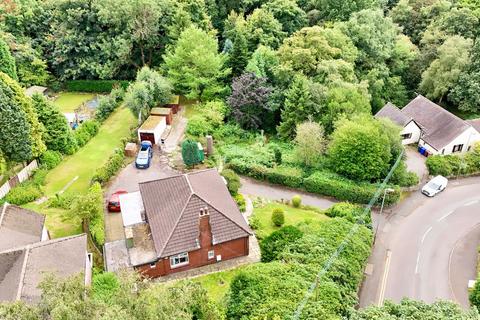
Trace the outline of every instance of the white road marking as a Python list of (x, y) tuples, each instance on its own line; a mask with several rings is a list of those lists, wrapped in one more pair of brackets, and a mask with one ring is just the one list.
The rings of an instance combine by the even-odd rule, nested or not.
[(436, 221), (439, 222), (446, 218), (453, 213), (455, 212), (453, 211), (452, 211), (448, 213), (443, 216)]
[(423, 243), (426, 237), (431, 230), (432, 230), (432, 226), (431, 225), (423, 235), (422, 238), (421, 243)]
[(386, 254), (385, 267), (383, 275), (381, 284), (381, 288), (378, 301), (377, 302), (377, 306), (381, 307), (383, 305), (385, 293), (386, 286), (389, 270), (392, 252), (389, 250), (387, 250)]
[(464, 206), (469, 206), (475, 204), (479, 202), (479, 200), (475, 200), (468, 202), (463, 205)]
[(415, 274), (416, 274), (420, 273), (418, 272), (420, 259), (420, 254), (421, 256), (420, 251), (417, 256), (416, 266), (415, 270)]

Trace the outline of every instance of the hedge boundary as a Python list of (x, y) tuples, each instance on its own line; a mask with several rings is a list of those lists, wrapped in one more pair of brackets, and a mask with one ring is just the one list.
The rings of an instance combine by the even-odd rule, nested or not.
[(129, 86), (130, 82), (125, 80), (71, 80), (66, 82), (65, 83), (65, 88), (67, 91), (76, 92), (104, 93), (109, 93), (114, 87), (119, 86), (125, 89)]

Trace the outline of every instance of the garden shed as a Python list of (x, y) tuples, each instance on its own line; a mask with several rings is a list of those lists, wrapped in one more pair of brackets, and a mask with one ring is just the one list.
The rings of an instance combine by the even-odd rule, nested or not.
[(173, 96), (169, 103), (166, 104), (165, 107), (173, 109), (172, 110), (174, 115), (175, 114), (176, 114), (180, 108), (180, 103), (179, 105), (180, 98), (178, 95), (174, 95), (176, 96)]
[(173, 110), (170, 108), (162, 108), (158, 107), (156, 108), (152, 108), (151, 113), (151, 115), (158, 116), (164, 116), (166, 119), (166, 123), (167, 125), (171, 125), (173, 118)]
[(149, 141), (153, 144), (157, 144), (159, 142), (160, 138), (166, 127), (166, 118), (162, 116), (158, 116), (150, 115), (138, 130), (138, 137), (140, 141)]

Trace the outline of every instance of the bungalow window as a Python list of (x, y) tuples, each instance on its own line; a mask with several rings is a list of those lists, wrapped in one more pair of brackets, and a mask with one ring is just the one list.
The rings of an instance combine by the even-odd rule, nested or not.
[(453, 148), (452, 152), (454, 153), (457, 152), (461, 152), (463, 148), (463, 144), (457, 144), (459, 145), (454, 145)]
[(208, 251), (208, 260), (210, 260), (214, 258), (215, 254), (214, 255), (214, 250), (210, 250), (212, 251)]
[(402, 134), (401, 136), (403, 140), (408, 139), (410, 139), (412, 137), (412, 133), (405, 133), (407, 134)]
[(174, 268), (182, 266), (187, 265), (189, 264), (189, 260), (188, 253), (183, 253), (173, 256), (170, 257), (170, 264), (171, 268)]

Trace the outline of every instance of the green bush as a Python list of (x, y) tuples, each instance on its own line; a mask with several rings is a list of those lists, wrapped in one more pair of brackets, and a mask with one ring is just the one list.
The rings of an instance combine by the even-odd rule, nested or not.
[[(313, 174), (304, 180), (304, 186), (307, 191), (333, 197), (339, 200), (348, 201), (365, 204), (369, 203), (369, 202), (376, 192), (378, 188), (378, 186), (374, 184), (364, 183), (357, 183), (332, 173), (318, 171)], [(400, 191), (398, 187), (394, 186), (388, 186), (396, 191), (392, 193), (386, 193), (385, 204), (388, 205), (394, 204), (398, 202), (400, 198)], [(382, 197), (378, 197), (377, 204), (381, 203)]]
[(123, 167), (125, 156), (121, 149), (117, 149), (110, 157), (104, 165), (96, 170), (92, 178), (92, 183), (99, 182), (102, 186), (109, 181), (111, 177), (112, 177)]
[(257, 230), (261, 228), (262, 226), (260, 219), (256, 216), (255, 215), (251, 215), (249, 218), (249, 224), (252, 230)]
[(129, 81), (121, 80), (70, 80), (65, 83), (65, 87), (67, 91), (80, 92), (105, 93), (111, 92), (113, 88), (117, 87), (121, 87), (125, 89), (130, 85)]
[(302, 169), (294, 167), (282, 166), (279, 166), (271, 168), (266, 168), (264, 174), (267, 181), (271, 183), (278, 184), (286, 186), (293, 188), (299, 188), (302, 186), (304, 173)]
[(272, 212), (271, 218), (272, 222), (275, 226), (280, 227), (284, 224), (285, 221), (284, 212), (282, 208), (275, 208)]
[(10, 190), (8, 194), (5, 196), (5, 200), (9, 203), (16, 205), (22, 205), (36, 200), (40, 198), (43, 194), (39, 186), (35, 184), (30, 181), (28, 181), (18, 185)]
[(89, 228), (91, 234), (93, 239), (98, 246), (101, 247), (104, 245), (105, 241), (104, 217), (104, 215), (102, 214), (98, 214), (95, 218), (90, 221)]
[(398, 185), (402, 187), (409, 187), (417, 185), (419, 182), (419, 177), (413, 172), (411, 172), (407, 171), (406, 163), (402, 162), (401, 162), (394, 171), (390, 181), (390, 183)]
[(75, 140), (76, 140), (79, 147), (83, 147), (90, 139), (98, 133), (99, 127), (100, 126), (98, 122), (94, 120), (88, 120), (84, 122), (75, 130), (74, 134)]
[(300, 195), (296, 195), (292, 197), (291, 202), (293, 206), (293, 207), (298, 208), (302, 205), (301, 204), (302, 200)]
[(280, 229), (273, 232), (268, 236), (261, 241), (260, 240), (261, 258), (261, 262), (269, 262), (277, 259), (278, 255), (289, 245), (297, 240), (303, 236), (303, 232), (296, 227), (292, 226), (285, 226)]
[(477, 281), (476, 281), (474, 286), (469, 295), (469, 298), (471, 305), (475, 306), (478, 309), (480, 309), (480, 278), (477, 278)]
[(427, 158), (426, 164), (429, 171), (430, 175), (441, 175), (447, 177), (466, 173), (462, 169), (462, 159), (460, 156), (452, 155), (448, 155), (444, 156), (440, 155), (434, 155)]
[(213, 128), (211, 124), (207, 121), (205, 117), (200, 115), (193, 115), (188, 121), (186, 130), (187, 134), (188, 134), (195, 137), (202, 137), (212, 132)]
[(99, 97), (99, 104), (97, 109), (95, 113), (95, 119), (100, 122), (105, 121), (109, 116), (120, 104), (124, 97), (125, 93), (122, 88), (114, 88), (108, 96), (103, 96)]
[(338, 217), (344, 218), (353, 223), (357, 223), (364, 224), (370, 227), (371, 221), (371, 216), (370, 211), (364, 213), (364, 208), (358, 205), (346, 202), (341, 202), (335, 204), (328, 209), (324, 213), (328, 216), (333, 218)]
[(239, 176), (232, 170), (230, 169), (224, 169), (221, 173), (222, 176), (226, 179), (227, 183), (227, 187), (231, 195), (236, 195), (241, 185)]
[(71, 208), (72, 204), (75, 199), (75, 195), (66, 193), (62, 194), (63, 195), (56, 194), (55, 197), (51, 197), (49, 198), (47, 203), (48, 207), (53, 208), (59, 208), (63, 209), (68, 210)]
[(92, 289), (93, 297), (98, 300), (108, 303), (111, 302), (120, 288), (120, 283), (117, 277), (114, 273), (110, 272), (105, 272), (98, 274), (94, 275), (92, 283)]
[(32, 177), (32, 183), (38, 186), (42, 186), (45, 185), (46, 175), (48, 174), (48, 170), (43, 168), (42, 168), (35, 170), (35, 171)]
[(236, 202), (239, 208), (240, 212), (245, 212), (246, 210), (246, 203), (245, 199), (243, 195), (239, 193), (237, 193), (234, 197), (234, 199)]
[(62, 154), (58, 151), (47, 150), (41, 155), (40, 160), (40, 164), (49, 170), (54, 168), (59, 164), (61, 163), (62, 159)]

